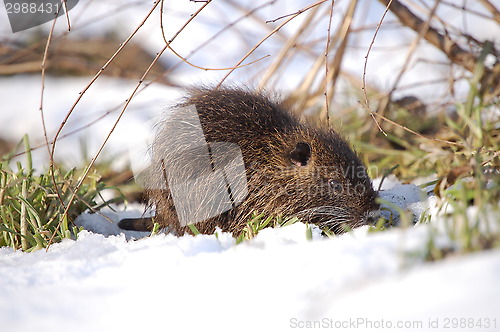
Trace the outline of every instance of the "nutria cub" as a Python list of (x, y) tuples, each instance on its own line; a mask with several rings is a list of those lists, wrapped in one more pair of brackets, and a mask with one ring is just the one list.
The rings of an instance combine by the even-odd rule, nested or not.
[(183, 102), (172, 108), (157, 126), (157, 131), (151, 149), (152, 163), (144, 177), (145, 193), (150, 205), (156, 208), (154, 220), (147, 218), (121, 220), (119, 228), (131, 230), (150, 230), (154, 221), (179, 235), (190, 231), (186, 225), (194, 220), (196, 228), (202, 233), (213, 233), (216, 226), (237, 236), (243, 229), (255, 211), (268, 215), (297, 216), (303, 221), (316, 224), (337, 234), (372, 221), (379, 207), (375, 200), (377, 196), (364, 165), (349, 145), (338, 133), (328, 128), (319, 128), (303, 123), (281, 105), (265, 95), (235, 88), (199, 88), (193, 90)]

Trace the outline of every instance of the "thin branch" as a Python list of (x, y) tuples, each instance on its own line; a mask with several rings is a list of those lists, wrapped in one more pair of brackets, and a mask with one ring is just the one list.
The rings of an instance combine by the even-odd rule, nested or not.
[[(475, 69), (480, 63), (479, 59), (472, 53), (462, 48), (446, 34), (442, 34), (431, 25), (423, 36), (426, 40), (444, 53), (452, 63), (463, 67), (470, 72), (473, 73)], [(421, 31), (425, 24), (419, 17), (414, 14), (405, 6), (400, 3), (399, 0), (379, 0), (382, 4), (393, 3), (390, 7), (391, 12), (398, 17), (401, 23), (417, 32)], [(493, 68), (484, 68), (484, 73), (481, 79), (481, 87), (485, 90), (487, 86), (491, 93), (487, 97), (495, 98), (500, 92), (500, 62), (496, 62)]]
[[(161, 0), (160, 23), (160, 27), (162, 32), (162, 36), (167, 47), (179, 58), (185, 63), (195, 68), (207, 71), (219, 71), (236, 69), (248, 66), (264, 59), (271, 55), (266, 55), (256, 60), (246, 64), (236, 67), (214, 68), (202, 67), (194, 64), (188, 61), (187, 58), (183, 57), (178, 53), (171, 47), (171, 41), (167, 41), (164, 29), (163, 20), (163, 16), (164, 0)], [(198, 1), (206, 4), (204, 6), (208, 5), (212, 0), (205, 1)], [(191, 21), (194, 17), (194, 16), (190, 18)], [(189, 20), (188, 21), (186, 24), (188, 24)]]
[[(53, 142), (51, 153), (51, 159), (53, 159), (55, 152), (56, 143), (59, 136), (66, 123), (83, 96), (98, 78), (102, 73), (123, 49), (135, 35), (138, 31), (144, 24), (151, 15), (157, 6), (158, 6), (159, 2), (155, 2), (154, 5), (143, 20), (139, 25), (120, 46), (112, 56), (108, 60), (99, 70), (91, 80), (84, 88), (80, 93), (78, 97), (66, 115), (57, 131), (55, 136)], [(53, 167), (53, 165), (50, 166)]]
[[(168, 43), (157, 54), (155, 58), (151, 63), (142, 76), (126, 102), (107, 136), (83, 173), (73, 191), (68, 203), (65, 208), (64, 214), (68, 213), (70, 206), (83, 182), (85, 180), (94, 164), (106, 145), (121, 119), (133, 98), (149, 73), (158, 60), (167, 49), (169, 44), (175, 40), (175, 39), (185, 28), (210, 2), (209, 0), (198, 10), (191, 17), (176, 33)], [(133, 33), (132, 36), (139, 30), (150, 15), (159, 3), (156, 1), (154, 6), (139, 26)], [(50, 240), (46, 250), (48, 250), (56, 233), (62, 224), (59, 223)], [(54, 142), (52, 151), (54, 151), (55, 142)], [(128, 42), (131, 38), (130, 36), (126, 42)], [(119, 49), (123, 48), (123, 44)], [(92, 80), (95, 81), (96, 77)], [(163, 0), (161, 0), (162, 4)]]
[(387, 137), (387, 134), (381, 127), (374, 115), (374, 111), (370, 107), (368, 98), (366, 90), (366, 75), (368, 59), (370, 53), (383, 21), (391, 5), (393, 0), (390, 0), (386, 6), (386, 8), (378, 24), (377, 25), (376, 29), (365, 56), (365, 60), (363, 70), (362, 81), (362, 85), (361, 89), (363, 90), (365, 101), (366, 108), (370, 111), (370, 115), (375, 122), (379, 130)]
[[(155, 2), (152, 8), (140, 24), (117, 50), (113, 55), (96, 74), (83, 90), (79, 94), (77, 99), (72, 106), (57, 131), (52, 144), (52, 148), (50, 152), (50, 158), (51, 162), (50, 167), (54, 183), (55, 184), (54, 172), (55, 174), (54, 161), (55, 149), (57, 140), (63, 128), (84, 94), (97, 79), (106, 68), (121, 51), (143, 25), (153, 12), (160, 2)], [(93, 160), (78, 183), (67, 205), (61, 202), (64, 209), (64, 215), (67, 215), (72, 202), (74, 200), (76, 193), (86, 177), (91, 167), (95, 161), (95, 158)], [(61, 223), (59, 223), (48, 243), (46, 250), (48, 250), (55, 236), (61, 225)], [(101, 148), (97, 155), (102, 151), (102, 146)], [(122, 114), (119, 115), (120, 119)]]
[(332, 0), (330, 9), (328, 25), (327, 32), (326, 44), (325, 49), (325, 88), (324, 93), (325, 97), (326, 119), (327, 125), (330, 126), (329, 105), (329, 97), (328, 93), (329, 87), (329, 72), (328, 74), (329, 68), (329, 63), (328, 58), (330, 46), (330, 34), (333, 16), (333, 11), (335, 2), (336, 1)]
[[(493, 15), (493, 19), (498, 23), (500, 24), (500, 12), (490, 1), (486, 0), (479, 0), (480, 3)], [(498, 5), (498, 2), (497, 3)]]
[(391, 120), (388, 118), (382, 115), (372, 111), (368, 109), (366, 105), (362, 103), (360, 103), (360, 105), (368, 110), (369, 110), (373, 117), (375, 115), (388, 122), (393, 125), (394, 125), (419, 137), (422, 138), (448, 144), (457, 146), (462, 147), (464, 147), (464, 145), (459, 143), (432, 137), (425, 136), (409, 128)]
[[(329, 89), (335, 91), (336, 82), (341, 71), (342, 64), (349, 39), (351, 31), (351, 24), (358, 4), (358, 0), (352, 0), (342, 20), (342, 23), (338, 30), (336, 34), (336, 40), (340, 41), (340, 44), (337, 49), (335, 55), (331, 64), (328, 64), (328, 68), (332, 69), (331, 71), (327, 72), (324, 80), (325, 90), (327, 94)], [(327, 120), (329, 124), (329, 112), (327, 108), (328, 104), (325, 104), (325, 109), (327, 116)], [(325, 95), (328, 101), (332, 98)]]
[(383, 100), (381, 105), (379, 107), (379, 114), (384, 114), (392, 95), (397, 88), (404, 74), (407, 70), (415, 52), (415, 51), (423, 37), (427, 32), (430, 27), (430, 24), (435, 13), (440, 3), (440, 0), (436, 0), (434, 4), (422, 29), (417, 36), (413, 41), (407, 52), (406, 58), (404, 63), (395, 80), (391, 89)]
[[(488, 20), (492, 18), (492, 17), (471, 8), (466, 7), (465, 2), (462, 6), (458, 5), (457, 4), (450, 1), (444, 1), (446, 0), (442, 1), (443, 5), (445, 5), (455, 9), (461, 10), (468, 13), (479, 17), (479, 18), (488, 19)], [(495, 17), (495, 14), (493, 13), (494, 14), (493, 19), (500, 23), (500, 17)]]
[(62, 0), (65, 12), (66, 19), (68, 27), (68, 31), (72, 30), (71, 29), (71, 25), (68, 11), (67, 4), (67, 0)]
[[(157, 55), (137, 84), (129, 98), (127, 99), (125, 104), (108, 134), (96, 153), (87, 166), (83, 174), (79, 179), (74, 189), (72, 189), (72, 193), (67, 204), (63, 213), (65, 215), (67, 214), (72, 203), (76, 197), (78, 191), (84, 181), (87, 177), (91, 169), (95, 163), (97, 159), (102, 152), (109, 139), (116, 128), (122, 117), (129, 105), (132, 99), (136, 93), (138, 89), (153, 66), (164, 52), (168, 48), (165, 46)], [(47, 250), (48, 250), (57, 232), (60, 227), (61, 223), (59, 223), (57, 227), (49, 241), (49, 245), (47, 246)]]
[[(462, 48), (447, 35), (442, 34), (430, 25), (423, 37), (430, 43), (445, 53), (450, 60), (456, 64), (460, 65), (467, 69), (468, 71), (473, 72), (478, 59), (472, 54)], [(414, 14), (398, 0), (378, 0), (383, 4), (406, 26), (417, 32), (422, 31), (426, 24), (423, 20)]]
[(46, 146), (48, 151), (50, 162), (50, 171), (51, 177), (55, 190), (57, 196), (62, 206), (64, 206), (64, 202), (58, 187), (57, 182), (55, 178), (54, 159), (53, 155), (51, 152), (50, 146), (47, 134), (47, 128), (46, 124), (44, 111), (43, 106), (44, 102), (45, 82), (45, 75), (49, 48), (52, 41), (54, 30), (59, 15), (59, 11), (63, 8), (60, 6), (56, 14), (51, 27), (46, 43), (42, 61), (41, 66), (41, 80), (40, 103), (39, 110), (40, 112), (44, 137)]
[[(323, 3), (329, 0), (321, 0), (307, 7), (296, 13), (291, 17), (281, 24), (274, 29), (269, 33), (262, 39), (250, 50), (247, 53), (244, 57), (240, 59), (238, 63), (234, 66), (235, 68), (239, 66), (244, 61), (263, 43), (270, 37), (275, 33), (281, 29), (282, 27), (302, 13)], [(227, 78), (234, 70), (235, 69), (232, 69), (224, 76), (217, 86), (217, 88), (219, 88)]]
[[(235, 67), (214, 68), (202, 67), (194, 64), (190, 62), (185, 58), (179, 54), (168, 44), (167, 43), (168, 48), (179, 58), (185, 63), (192, 67), (206, 71), (221, 71), (237, 69), (245, 67), (251, 65), (264, 59), (270, 57), (270, 54), (261, 57), (251, 62)], [(206, 3), (206, 1), (200, 1), (198, 2), (202, 2)]]
[(277, 21), (287, 17), (293, 16), (297, 16), (304, 12), (305, 11), (306, 11), (310, 8), (304, 8), (292, 13), (284, 15), (272, 20), (268, 20), (264, 23), (275, 23)]
[(285, 61), (286, 57), (292, 57), (292, 55), (297, 46), (299, 38), (309, 29), (314, 27), (313, 21), (318, 11), (319, 7), (316, 7), (310, 11), (296, 31), (293, 35), (288, 38), (278, 54), (274, 56), (274, 60), (267, 68), (265, 72), (262, 76), (258, 85), (258, 90), (263, 90), (273, 75), (275, 75), (279, 68), (285, 66)]

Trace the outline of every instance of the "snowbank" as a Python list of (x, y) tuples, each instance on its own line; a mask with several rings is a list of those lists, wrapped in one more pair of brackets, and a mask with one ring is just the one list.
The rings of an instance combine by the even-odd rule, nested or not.
[[(265, 229), (252, 240), (238, 245), (230, 234), (220, 232), (216, 235), (186, 236), (161, 235), (128, 241), (125, 234), (116, 235), (116, 225), (98, 215), (84, 214), (77, 221), (94, 232), (82, 231), (76, 241), (68, 240), (52, 246), (48, 252), (42, 250), (29, 254), (0, 247), (0, 331), (205, 331), (254, 330), (279, 331), (311, 328), (361, 331), (379, 329), (434, 331), (449, 328), (456, 331), (495, 331), (500, 327), (500, 289), (498, 283), (500, 272), (500, 250), (460, 257), (454, 257), (435, 263), (425, 263), (422, 258), (431, 225), (421, 224), (407, 229), (399, 228), (379, 233), (369, 233), (367, 226), (333, 239), (321, 237), (315, 230), (312, 241), (306, 240), (306, 225), (299, 223), (279, 229)], [(394, 191), (388, 190), (385, 194), (401, 204), (398, 195), (415, 191), (416, 186), (393, 183)], [(107, 211), (106, 216), (116, 222), (123, 214)], [(128, 238), (144, 234), (127, 234)], [(405, 202), (414, 200), (408, 194)], [(442, 245), (450, 244), (445, 238)], [(142, 214), (140, 207), (135, 213)]]

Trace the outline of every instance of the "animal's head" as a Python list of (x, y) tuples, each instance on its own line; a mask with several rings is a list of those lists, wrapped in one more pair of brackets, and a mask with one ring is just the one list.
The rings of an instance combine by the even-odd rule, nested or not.
[(277, 197), (278, 203), (283, 205), (282, 212), (285, 215), (293, 214), (305, 221), (313, 223), (337, 233), (341, 233), (347, 229), (366, 224), (372, 223), (378, 215), (377, 211), (379, 207), (375, 201), (377, 194), (373, 189), (372, 184), (365, 167), (357, 155), (341, 137), (333, 131), (324, 131), (318, 130), (310, 131), (304, 130), (291, 135), (283, 135), (274, 146), (270, 147), (273, 175), (267, 176), (267, 180), (276, 182), (265, 190), (272, 190), (268, 197)]

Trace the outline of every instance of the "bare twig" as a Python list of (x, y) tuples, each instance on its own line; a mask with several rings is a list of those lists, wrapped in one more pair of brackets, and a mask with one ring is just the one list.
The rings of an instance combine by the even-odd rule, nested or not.
[(264, 23), (275, 23), (277, 21), (287, 17), (293, 16), (297, 16), (304, 12), (305, 11), (306, 11), (310, 8), (304, 8), (292, 13), (284, 15), (272, 20), (268, 20)]
[(80, 101), (83, 96), (86, 92), (89, 89), (102, 73), (130, 41), (151, 15), (157, 6), (158, 6), (159, 2), (155, 2), (153, 6), (141, 23), (139, 25), (120, 46), (112, 56), (108, 60), (99, 70), (91, 80), (84, 88), (79, 94), (76, 100), (73, 104), (63, 120), (54, 137), (53, 142), (51, 153), (51, 159), (53, 159), (55, 151), (57, 140), (61, 132), (74, 110), (76, 106)]
[(325, 88), (324, 93), (325, 97), (326, 121), (328, 126), (330, 126), (329, 105), (329, 96), (328, 92), (329, 88), (329, 71), (328, 73), (329, 68), (329, 64), (328, 57), (330, 45), (330, 34), (333, 15), (333, 11), (335, 2), (336, 1), (332, 0), (331, 3), (329, 18), (327, 32), (326, 44), (325, 49)]
[(430, 26), (433, 17), (440, 3), (440, 0), (434, 1), (434, 5), (430, 12), (426, 21), (421, 30), (413, 41), (407, 52), (406, 58), (404, 63), (395, 80), (391, 89), (383, 100), (379, 108), (379, 114), (384, 115), (387, 107), (389, 104), (392, 95), (397, 88), (404, 74), (407, 70), (415, 52), (415, 51), (424, 35), (425, 35)]
[[(235, 69), (241, 68), (255, 63), (266, 58), (271, 55), (266, 55), (256, 60), (246, 64), (235, 67), (215, 68), (211, 68), (199, 66), (192, 63), (175, 51), (171, 46), (171, 41), (168, 41), (165, 35), (164, 27), (163, 22), (163, 10), (164, 2), (165, 1), (161, 0), (160, 23), (160, 27), (162, 32), (162, 36), (167, 47), (179, 58), (185, 63), (195, 68), (207, 71), (219, 71)], [(207, 5), (213, 0), (209, 0), (205, 1), (198, 1), (206, 4)], [(191, 20), (194, 18), (192, 17), (189, 19)]]
[[(320, 75), (321, 70), (324, 64), (324, 54), (316, 55), (318, 54), (310, 54), (315, 57), (315, 61), (311, 68), (302, 80), (301, 84), (299, 86), (291, 95), (288, 99), (294, 100), (294, 106), (298, 109), (302, 109), (306, 104), (308, 99), (311, 95), (311, 88), (315, 81), (317, 76)], [(341, 37), (338, 29), (335, 34), (331, 39), (329, 47), (330, 51), (331, 50), (336, 41)], [(327, 14), (329, 11), (329, 7), (328, 9)]]
[[(327, 68), (331, 68), (331, 71), (326, 72), (324, 83), (326, 94), (330, 88), (334, 93), (338, 76), (341, 71), (342, 60), (343, 60), (349, 39), (350, 29), (358, 2), (357, 0), (352, 0), (342, 20), (341, 27), (337, 30), (336, 38), (340, 43), (335, 54), (333, 61), (329, 64), (327, 64)], [(325, 111), (327, 122), (329, 124), (329, 112), (327, 108), (328, 104), (325, 104)], [(328, 101), (331, 99), (331, 96), (325, 95)]]
[[(55, 173), (54, 162), (55, 149), (57, 140), (63, 128), (84, 94), (97, 79), (106, 68), (121, 51), (143, 25), (153, 12), (160, 2), (155, 2), (153, 6), (141, 23), (121, 45), (113, 55), (96, 74), (83, 90), (79, 94), (77, 99), (72, 106), (57, 131), (52, 144), (52, 148), (50, 152), (50, 158), (51, 162), (50, 167), (52, 175)], [(67, 215), (72, 201), (74, 200), (76, 193), (86, 177), (96, 159), (95, 157), (80, 179), (67, 205), (61, 202), (64, 209), (64, 215)], [(48, 243), (46, 250), (48, 250), (55, 236), (61, 225), (61, 223), (59, 223)], [(96, 157), (101, 153), (102, 146), (96, 156)], [(54, 185), (56, 183), (53, 175)], [(109, 137), (109, 135), (106, 139), (106, 143)], [(122, 114), (121, 113), (119, 117), (120, 119)]]
[[(201, 44), (187, 55), (185, 59), (190, 57), (199, 51), (211, 41), (216, 38), (228, 29), (229, 29), (235, 25), (240, 21), (248, 17), (257, 11), (276, 2), (276, 0), (272, 0), (253, 9), (229, 24)], [(78, 132), (91, 126), (112, 113), (120, 109), (123, 106), (119, 105), (107, 111), (96, 119), (93, 120), (75, 129), (57, 137), (58, 141), (62, 139), (70, 136)], [(181, 56), (181, 61), (164, 71), (163, 74), (148, 82), (143, 83), (140, 90), (135, 94), (138, 95), (151, 84), (160, 80), (174, 70), (181, 64), (185, 62)], [(40, 70), (40, 66), (39, 62), (33, 62), (28, 69), (24, 69), (19, 71), (13, 67), (9, 73), (14, 73), (30, 71), (36, 71)], [(8, 66), (0, 66), (0, 74), (5, 73), (13, 66), (18, 66), (16, 65), (10, 65)], [(28, 49), (21, 50), (18, 54), (20, 55), (21, 52), (25, 53), (31, 50), (32, 51), (34, 47), (38, 47), (38, 44), (35, 44)], [(31, 147), (31, 150), (35, 150), (47, 144), (46, 143), (37, 145)], [(264, 57), (241, 66), (247, 66), (263, 59)], [(14, 155), (15, 158), (26, 153), (24, 150)], [(19, 64), (19, 65), (28, 66), (28, 63)], [(50, 139), (49, 144), (52, 145), (54, 141)], [(202, 69), (209, 69), (207, 68), (199, 67)], [(66, 31), (63, 35), (67, 33)]]
[[(179, 58), (185, 63), (195, 68), (207, 71), (216, 71), (231, 70), (241, 68), (253, 64), (266, 58), (271, 55), (266, 55), (258, 59), (246, 64), (235, 67), (213, 68), (204, 67), (196, 65), (188, 61), (187, 58), (182, 56), (171, 47), (171, 41), (168, 41), (165, 34), (163, 23), (163, 7), (164, 1), (162, 0), (161, 12), (160, 21), (160, 27), (162, 32), (162, 36), (167, 47)], [(212, 0), (208, 0), (206, 1), (198, 1), (204, 3), (206, 7)], [(187, 23), (195, 17), (193, 15)], [(269, 4), (264, 4), (267, 5)]]
[[(62, 206), (64, 206), (64, 202), (58, 187), (55, 177), (54, 161), (54, 157), (51, 152), (50, 145), (48, 140), (46, 123), (45, 118), (43, 106), (44, 102), (45, 82), (45, 76), (48, 52), (52, 39), (55, 26), (60, 12), (57, 12), (53, 21), (47, 40), (43, 57), (41, 65), (41, 81), (40, 104), (39, 109), (41, 117), (43, 132), (46, 145), (49, 154), (50, 162), (50, 172), (51, 176), (54, 186), (56, 194)], [(59, 7), (58, 11), (60, 11), (62, 7)]]
[[(270, 37), (275, 33), (281, 29), (282, 27), (302, 13), (323, 3), (329, 0), (321, 0), (297, 12), (284, 22), (278, 26), (269, 33), (262, 39), (250, 50), (242, 57), (234, 67), (238, 67), (244, 61), (263, 43)], [(224, 76), (217, 86), (217, 88), (220, 87), (227, 78), (234, 70), (235, 69), (232, 69)]]
[(306, 30), (311, 28), (314, 26), (312, 22), (318, 11), (319, 7), (316, 7), (310, 11), (294, 34), (289, 38), (288, 38), (278, 54), (274, 56), (274, 60), (267, 68), (265, 73), (263, 74), (258, 86), (258, 90), (263, 90), (273, 75), (275, 75), (280, 66), (284, 65), (284, 60), (287, 56), (290, 57), (292, 53), (292, 51), (296, 46), (300, 37)]
[[(430, 43), (446, 54), (451, 61), (466, 68), (468, 71), (473, 72), (477, 60), (475, 56), (462, 48), (447, 35), (442, 34), (430, 25), (423, 37)], [(414, 14), (398, 0), (378, 0), (388, 7), (393, 14), (397, 16), (402, 23), (417, 32), (422, 31), (426, 24), (424, 21)]]
[[(234, 67), (214, 68), (205, 67), (199, 66), (190, 62), (179, 54), (168, 44), (167, 44), (169, 49), (179, 58), (184, 62), (190, 66), (199, 69), (206, 71), (221, 71), (237, 69), (245, 67), (251, 65), (264, 59), (270, 57), (270, 55), (269, 54), (261, 57), (251, 62)], [(206, 1), (200, 1), (198, 2), (202, 2), (206, 3)]]
[[(471, 8), (466, 7), (466, 1), (465, 3), (464, 1), (462, 6), (458, 5), (457, 4), (450, 1), (442, 1), (443, 5), (445, 5), (453, 8), (462, 10), (470, 14), (472, 14), (481, 18), (487, 19), (491, 19), (492, 17), (489, 16), (483, 13), (478, 11)], [(495, 12), (491, 13), (493, 14), (493, 19), (500, 23), (500, 17), (495, 16)], [(492, 4), (487, 1), (485, 2), (487, 2), (491, 5)], [(480, 0), (481, 3), (482, 0)], [(498, 15), (498, 10), (497, 13)]]
[[(235, 67), (219, 68), (207, 68), (195, 65), (186, 60), (199, 51), (204, 47), (223, 33), (234, 26), (242, 20), (252, 16), (259, 10), (271, 5), (275, 3), (278, 0), (271, 0), (249, 11), (244, 15), (233, 21), (220, 30), (216, 33), (210, 38), (206, 40), (195, 49), (190, 52), (185, 58), (176, 53), (173, 48), (169, 49), (182, 60), (172, 67), (169, 70), (165, 72), (163, 76), (167, 74), (177, 68), (180, 64), (185, 63), (196, 68), (204, 70), (229, 70)], [(271, 55), (267, 55), (256, 60), (236, 68), (244, 67), (250, 65), (266, 58)], [(237, 5), (229, 1), (227, 2), (233, 5)], [(165, 42), (167, 42), (165, 37), (163, 33)], [(159, 23), (162, 25), (162, 22)]]
[(70, 21), (69, 14), (67, 6), (67, 0), (62, 0), (65, 12), (66, 19), (68, 27), (68, 31), (72, 30), (71, 29), (71, 25)]
[(399, 124), (399, 123), (395, 122), (384, 116), (375, 112), (370, 111), (365, 104), (361, 103), (359, 104), (365, 108), (365, 109), (369, 110), (372, 115), (373, 116), (377, 115), (376, 116), (388, 122), (393, 125), (394, 125), (419, 137), (422, 138), (448, 144), (463, 147), (465, 146), (462, 144), (446, 140), (425, 136), (405, 126)]
[[(464, 49), (450, 38), (448, 34), (442, 34), (431, 25), (423, 36), (426, 40), (444, 53), (451, 62), (460, 66), (473, 73), (476, 67), (479, 63), (479, 59), (471, 52)], [(419, 17), (414, 14), (405, 6), (400, 3), (399, 0), (379, 0), (382, 4), (392, 3), (390, 10), (397, 16), (401, 23), (418, 32), (422, 30), (425, 24)], [(484, 73), (481, 82), (483, 89), (487, 86), (491, 91), (492, 99), (500, 93), (500, 78), (498, 74), (500, 73), (500, 62), (496, 62), (493, 68), (484, 68)]]
[[(500, 24), (500, 12), (490, 1), (486, 0), (479, 0), (480, 3), (493, 15), (493, 19), (498, 23)], [(498, 1), (497, 4), (498, 6)]]
[(365, 56), (365, 60), (363, 69), (362, 82), (362, 88), (365, 99), (365, 103), (366, 107), (369, 111), (372, 118), (375, 122), (379, 130), (386, 136), (388, 135), (381, 127), (374, 115), (375, 112), (370, 108), (369, 102), (366, 90), (366, 75), (368, 59), (370, 53), (383, 21), (389, 9), (393, 0), (390, 0), (386, 6), (386, 8), (378, 24)]
[[(151, 63), (142, 76), (126, 102), (107, 136), (83, 173), (74, 189), (69, 201), (64, 210), (64, 214), (67, 215), (72, 202), (75, 198), (79, 188), (83, 183), (108, 141), (112, 133), (113, 133), (130, 103), (152, 68), (168, 47), (168, 46), (185, 28), (210, 2), (209, 0), (193, 14), (187, 22), (181, 27), (161, 50), (157, 54), (155, 58)], [(142, 22), (132, 34), (131, 37), (138, 31), (159, 3), (160, 2), (156, 2), (153, 8)], [(58, 229), (60, 228), (61, 224), (58, 224), (54, 233), (49, 242), (47, 249), (48, 250)], [(52, 151), (54, 151), (55, 141), (54, 142)], [(127, 42), (132, 38), (130, 37), (125, 41)], [(123, 48), (123, 44), (119, 49)], [(163, 0), (161, 0), (162, 4)], [(93, 81), (95, 81), (94, 77)]]

